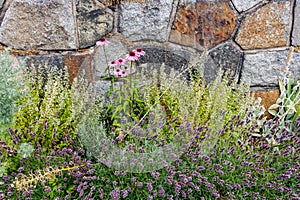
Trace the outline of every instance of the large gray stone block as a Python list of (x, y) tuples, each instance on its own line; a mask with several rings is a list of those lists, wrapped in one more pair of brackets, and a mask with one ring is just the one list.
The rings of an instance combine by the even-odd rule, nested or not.
[(231, 43), (230, 42), (226, 42), (211, 50), (208, 54), (207, 60), (204, 64), (204, 76), (207, 83), (209, 83), (214, 80), (217, 76), (218, 72), (221, 70), (229, 76), (229, 79), (233, 80), (235, 78), (239, 78), (240, 73), (242, 65), (243, 54), (244, 53)]
[(149, 45), (145, 45), (144, 47), (143, 45), (143, 49), (146, 53), (145, 56), (141, 57), (140, 62), (142, 64), (147, 64), (149, 68), (153, 67), (157, 67), (160, 68), (164, 63), (167, 72), (171, 70), (172, 69), (179, 71), (180, 71), (185, 68), (188, 64), (189, 63), (190, 55), (179, 50), (175, 50), (171, 48), (165, 47), (161, 47), (153, 45), (153, 46)]
[(172, 10), (172, 0), (156, 0), (142, 3), (136, 2), (128, 2), (122, 1), (120, 7), (121, 11), (120, 13), (119, 22), (120, 32), (128, 39), (132, 41), (145, 40), (149, 40), (166, 41), (168, 38), (168, 32), (167, 28), (169, 23), (170, 18), (170, 14)]
[(106, 10), (105, 6), (100, 3), (96, 1), (84, 0), (76, 0), (77, 20), (79, 40), (79, 48), (85, 48), (94, 45), (96, 41), (106, 34), (112, 30), (113, 26), (113, 15)]
[(64, 57), (58, 54), (54, 54), (50, 55), (40, 55), (22, 56), (18, 57), (20, 61), (25, 61), (26, 65), (29, 68), (27, 69), (31, 69), (35, 68), (40, 74), (40, 69), (44, 72), (42, 73), (46, 73), (46, 70), (44, 69), (48, 68), (51, 71), (59, 74), (58, 70), (64, 70), (65, 64)]
[(5, 14), (0, 30), (0, 42), (15, 49), (30, 49), (53, 50), (61, 50), (76, 49), (78, 45), (76, 33), (75, 20), (73, 13), (73, 5), (72, 0), (42, 0), (38, 1), (34, 0), (13, 0)]
[[(242, 75), (243, 79), (249, 81), (252, 87), (278, 87), (278, 78), (283, 78), (285, 74), (283, 69), (286, 67), (286, 63), (288, 58), (289, 50), (267, 51), (262, 51), (254, 53), (245, 53), (244, 64)], [(294, 52), (292, 58), (291, 63), (289, 69), (293, 77), (299, 79), (300, 77), (300, 52)]]

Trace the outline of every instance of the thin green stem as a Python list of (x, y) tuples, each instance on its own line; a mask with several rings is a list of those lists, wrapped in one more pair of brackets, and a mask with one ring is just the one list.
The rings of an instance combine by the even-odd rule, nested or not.
[(130, 62), (129, 76), (130, 88), (132, 87), (132, 69), (133, 61)]

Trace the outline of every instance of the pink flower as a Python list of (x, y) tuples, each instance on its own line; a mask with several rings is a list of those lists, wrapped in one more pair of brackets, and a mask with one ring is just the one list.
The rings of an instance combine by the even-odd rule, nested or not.
[(144, 56), (145, 54), (145, 53), (141, 48), (137, 48), (137, 49), (133, 51), (139, 56)]
[(108, 65), (111, 67), (114, 67), (118, 65), (118, 61), (112, 60), (114, 61), (110, 61)]
[(125, 65), (126, 61), (126, 60), (122, 58), (118, 58), (120, 59), (117, 59), (117, 61), (120, 66)]
[(126, 77), (128, 75), (126, 71), (122, 70), (121, 75), (121, 77)]
[(118, 68), (116, 68), (116, 70), (115, 68), (113, 72), (115, 76), (115, 77), (119, 77), (119, 75), (120, 75), (122, 70)]
[(127, 76), (127, 72), (119, 68), (118, 68), (114, 70), (114, 76), (117, 78), (119, 78)]
[(107, 46), (109, 42), (103, 37), (101, 38), (100, 39), (100, 40), (96, 42), (96, 45), (99, 46), (103, 46), (103, 45)]
[(139, 59), (139, 57), (135, 51), (132, 51), (127, 54), (125, 59), (128, 60), (134, 61)]

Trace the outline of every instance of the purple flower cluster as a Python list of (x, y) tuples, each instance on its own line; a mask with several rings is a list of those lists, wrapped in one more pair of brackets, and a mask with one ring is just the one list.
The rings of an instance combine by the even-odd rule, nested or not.
[[(67, 199), (74, 196), (83, 197), (93, 196), (93, 192), (95, 188), (93, 181), (98, 178), (94, 175), (95, 171), (92, 167), (91, 162), (85, 156), (85, 151), (80, 147), (74, 146), (75, 143), (67, 134), (64, 140), (70, 145), (60, 148), (54, 148), (46, 154), (42, 149), (43, 148), (42, 144), (39, 144), (36, 149), (31, 155), (30, 157), (24, 158), (18, 156), (16, 146), (10, 146), (4, 142), (0, 142), (0, 153), (1, 151), (0, 160), (4, 158), (7, 160), (12, 159), (20, 166), (16, 169), (11, 168), (7, 176), (3, 176), (4, 184), (0, 184), (0, 190), (6, 192), (0, 195), (0, 199), (5, 199), (6, 194), (14, 199), (19, 199), (24, 197), (28, 199), (36, 199), (41, 188), (45, 195), (50, 194), (60, 200), (63, 195)], [(55, 186), (51, 182), (55, 179)], [(14, 182), (18, 179), (18, 183)], [(72, 190), (68, 189), (72, 186)]]

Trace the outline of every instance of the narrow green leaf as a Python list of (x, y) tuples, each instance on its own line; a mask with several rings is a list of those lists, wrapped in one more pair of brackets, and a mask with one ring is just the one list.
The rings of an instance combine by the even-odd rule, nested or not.
[(273, 110), (268, 110), (268, 111), (271, 115), (276, 116), (277, 115), (277, 111)]

